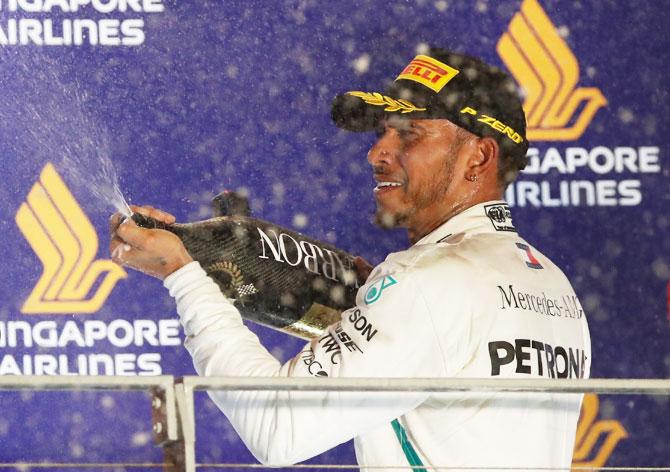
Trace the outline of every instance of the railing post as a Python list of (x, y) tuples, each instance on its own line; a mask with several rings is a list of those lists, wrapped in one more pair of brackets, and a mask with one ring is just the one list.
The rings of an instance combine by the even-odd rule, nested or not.
[(154, 441), (156, 445), (161, 446), (171, 441), (178, 440), (178, 428), (174, 387), (172, 383), (170, 385), (154, 387), (150, 391), (152, 399), (151, 403), (152, 407), (152, 428), (154, 435)]
[[(165, 435), (167, 439), (159, 443), (160, 431), (154, 431), (157, 444), (162, 446), (165, 466), (163, 471), (195, 472), (196, 468), (195, 451), (195, 427), (193, 391), (189, 386), (180, 381), (175, 383), (172, 392), (173, 405), (175, 405), (175, 419), (174, 438), (170, 434), (170, 427)], [(162, 423), (154, 421), (154, 427)], [(161, 405), (156, 401), (156, 406)], [(166, 408), (170, 402), (166, 402)], [(155, 414), (157, 409), (155, 406), (154, 410)]]
[(180, 441), (180, 436), (175, 395), (174, 383), (172, 381), (170, 384), (162, 387), (155, 387), (151, 389), (152, 401), (152, 428), (154, 436), (154, 443), (163, 448), (163, 463), (166, 465), (162, 468), (165, 472), (172, 471), (182, 472), (185, 470), (183, 448), (183, 441)]

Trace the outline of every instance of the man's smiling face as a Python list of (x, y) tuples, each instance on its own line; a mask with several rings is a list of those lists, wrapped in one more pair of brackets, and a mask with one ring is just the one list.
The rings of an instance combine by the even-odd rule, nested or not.
[(455, 177), (465, 173), (464, 161), (471, 141), (476, 141), (476, 137), (447, 120), (414, 120), (397, 117), (390, 117), (380, 122), (377, 141), (368, 153), (368, 161), (372, 166), (377, 185), (374, 190), (377, 204), (376, 222), (383, 227), (405, 227), (419, 236), (431, 231), (444, 220), (445, 213), (462, 199), (458, 185), (454, 185)]

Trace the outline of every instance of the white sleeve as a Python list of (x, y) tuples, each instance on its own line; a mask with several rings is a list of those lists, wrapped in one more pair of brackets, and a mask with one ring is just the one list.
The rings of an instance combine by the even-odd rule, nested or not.
[[(185, 346), (191, 354), (197, 373), (207, 376), (260, 376), (401, 377), (432, 377), (444, 375), (444, 366), (428, 314), (428, 308), (410, 277), (403, 273), (379, 276), (360, 289), (357, 306), (343, 313), (341, 322), (331, 326), (324, 336), (307, 344), (299, 354), (282, 366), (261, 344), (256, 336), (244, 326), (239, 312), (207, 275), (197, 262), (192, 262), (166, 278), (164, 283), (177, 303), (177, 308), (186, 335)], [(285, 465), (305, 460), (394, 419), (417, 406), (428, 394), (405, 393), (303, 392), (237, 392), (211, 391), (209, 395), (224, 413), (254, 456), (263, 463)]]

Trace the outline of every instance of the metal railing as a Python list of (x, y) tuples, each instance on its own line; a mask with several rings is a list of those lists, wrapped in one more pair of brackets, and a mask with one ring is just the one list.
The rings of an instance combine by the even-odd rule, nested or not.
[[(241, 464), (197, 464), (195, 454), (195, 419), (194, 392), (209, 390), (248, 391), (305, 391), (376, 392), (521, 392), (579, 393), (670, 395), (670, 380), (654, 379), (504, 379), (430, 378), (422, 379), (400, 378), (344, 378), (206, 377), (188, 376), (178, 379), (171, 376), (139, 377), (91, 376), (0, 376), (0, 390), (19, 390), (44, 391), (61, 390), (78, 391), (87, 390), (147, 391), (151, 394), (152, 426), (155, 445), (163, 448), (164, 459), (163, 463), (115, 464), (63, 463), (59, 464), (31, 463), (26, 462), (7, 464), (0, 463), (0, 468), (13, 467), (88, 467), (93, 468), (116, 467), (160, 467), (166, 471), (193, 472), (199, 467), (234, 468)], [(625, 470), (670, 471), (669, 467), (601, 467), (597, 470)], [(319, 466), (293, 466), (297, 468), (313, 467), (347, 469), (358, 468), (354, 465)]]
[[(0, 390), (9, 391), (25, 390), (34, 391), (144, 391), (149, 392), (151, 396), (153, 433), (155, 445), (166, 446), (170, 444), (179, 442), (179, 427), (177, 423), (177, 417), (175, 394), (175, 378), (171, 376), (70, 376), (0, 376)], [(26, 469), (35, 468), (55, 468), (59, 467), (76, 468), (93, 468), (97, 469), (106, 468), (131, 467), (160, 467), (166, 470), (175, 470), (176, 462), (130, 464), (124, 463), (60, 463), (30, 462), (23, 461), (16, 463), (0, 463), (0, 468)]]

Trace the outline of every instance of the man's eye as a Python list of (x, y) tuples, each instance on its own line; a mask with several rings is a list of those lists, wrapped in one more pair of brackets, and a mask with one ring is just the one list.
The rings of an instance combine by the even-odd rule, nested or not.
[(416, 133), (414, 129), (409, 128), (405, 128), (403, 129), (398, 129), (398, 133), (401, 138), (412, 138), (416, 136)]

